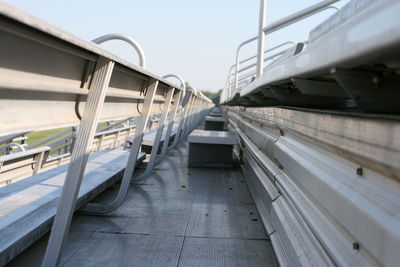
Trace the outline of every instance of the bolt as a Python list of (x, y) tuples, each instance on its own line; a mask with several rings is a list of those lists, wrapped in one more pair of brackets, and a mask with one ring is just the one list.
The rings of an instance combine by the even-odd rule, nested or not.
[(278, 168), (281, 170), (285, 169), (284, 168), (278, 161)]
[(359, 250), (360, 248), (360, 244), (358, 242), (354, 242), (353, 245), (353, 249), (355, 250)]
[(364, 175), (363, 174), (363, 168), (362, 167), (358, 167), (356, 170), (356, 174), (360, 176)]

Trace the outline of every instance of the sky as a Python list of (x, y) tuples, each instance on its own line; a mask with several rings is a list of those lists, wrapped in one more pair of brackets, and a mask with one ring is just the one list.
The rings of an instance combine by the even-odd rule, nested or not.
[[(257, 35), (258, 28), (259, 0), (107, 0), (5, 0), (10, 4), (84, 40), (89, 41), (102, 35), (112, 33), (120, 33), (131, 37), (139, 43), (144, 51), (146, 60), (146, 70), (160, 76), (171, 73), (179, 75), (193, 86), (200, 90), (217, 91), (224, 86), (230, 66), (235, 63), (235, 51), (241, 42)], [(307, 40), (309, 31), (332, 14), (333, 10), (327, 10), (319, 14), (267, 36), (265, 40), (265, 49), (269, 48), (286, 41), (298, 42)], [(316, 3), (321, 0), (267, 0), (267, 7), (266, 24), (270, 23)], [(99, 45), (104, 49), (134, 64), (138, 64), (138, 58), (135, 51), (127, 44), (121, 41), (115, 40)], [(242, 49), (241, 60), (256, 54), (256, 41)], [(334, 5), (340, 7), (349, 0), (343, 0)]]

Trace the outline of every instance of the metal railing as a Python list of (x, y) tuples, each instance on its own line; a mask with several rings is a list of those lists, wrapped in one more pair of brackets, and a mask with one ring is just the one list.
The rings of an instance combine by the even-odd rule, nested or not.
[[(328, 9), (333, 9), (337, 10), (337, 8), (330, 5), (341, 0), (325, 0), (276, 21), (267, 26), (264, 25), (265, 21), (266, 7), (266, 0), (260, 0), (259, 30), (258, 36), (253, 37), (241, 43), (238, 47), (236, 51), (235, 64), (233, 65), (235, 69), (234, 78), (234, 86), (233, 90), (238, 91), (239, 87), (239, 73), (241, 72), (240, 65), (244, 61), (240, 61), (240, 50), (246, 45), (254, 41), (258, 40), (257, 54), (250, 59), (257, 58), (256, 69), (256, 77), (262, 76), (264, 69), (264, 64), (265, 60), (264, 57), (265, 53), (264, 48), (265, 44), (264, 40), (266, 35), (272, 33), (318, 13)], [(228, 99), (232, 96), (231, 79), (230, 79), (232, 70), (230, 68), (227, 86), (225, 89), (224, 98)], [(244, 60), (245, 63), (248, 59)]]
[[(159, 113), (162, 106), (165, 115), (173, 99), (174, 109), (168, 122), (176, 121), (182, 89), (155, 75), (99, 48), (92, 43), (88, 43), (29, 16), (29, 21), (22, 18), (27, 15), (11, 8), (0, 2), (0, 10), (12, 29), (1, 27), (0, 32), (3, 37), (0, 46), (4, 58), (0, 61), (0, 84), (1, 96), (7, 101), (0, 101), (0, 109), (6, 111), (6, 116), (0, 116), (0, 135), (5, 136), (18, 132), (69, 127), (78, 125), (61, 194), (58, 200), (58, 205), (42, 266), (57, 266), (69, 229), (73, 213), (76, 209), (77, 199), (88, 159), (93, 147), (93, 140), (98, 138), (97, 145), (101, 147), (109, 133), (118, 134), (119, 129), (114, 132), (113, 125), (108, 125), (109, 129), (96, 134), (99, 121), (115, 120), (139, 115), (135, 127), (133, 144), (129, 151), (118, 195), (110, 204), (99, 204), (100, 213), (105, 213), (118, 207), (124, 200), (134, 173), (143, 138), (152, 114)], [(206, 111), (212, 106), (212, 102), (194, 89), (190, 96), (189, 101), (180, 113), (181, 129), (177, 134), (176, 140), (181, 140), (199, 121)], [(145, 58), (142, 50), (136, 42), (124, 36), (113, 34), (94, 39), (95, 43), (99, 44), (107, 40), (117, 39), (128, 41), (139, 54), (139, 65), (145, 68)], [(32, 156), (36, 148), (22, 152), (27, 154), (29, 166), (42, 164), (46, 155)], [(19, 154), (2, 157), (2, 170), (11, 161)], [(158, 123), (158, 127), (164, 127), (168, 117), (163, 115)], [(60, 143), (60, 158), (67, 157), (62, 148), (64, 143)], [(13, 61), (12, 69), (5, 63)], [(33, 167), (35, 172), (41, 169)]]
[(146, 64), (145, 63), (145, 58), (143, 50), (139, 44), (133, 39), (130, 37), (123, 35), (115, 33), (111, 33), (113, 34), (109, 34), (101, 36), (91, 41), (97, 44), (99, 44), (112, 40), (121, 40), (126, 42), (130, 44), (135, 50), (138, 54), (139, 60), (139, 66), (143, 68), (145, 68)]
[[(75, 208), (75, 204), (87, 158), (87, 152), (90, 148), (92, 140), (94, 136), (95, 125), (101, 109), (101, 104), (104, 99), (106, 89), (110, 79), (113, 65), (112, 62), (104, 59), (100, 68), (96, 67), (95, 77), (97, 72), (103, 73), (97, 75), (98, 82), (93, 84), (101, 85), (90, 90), (87, 112), (83, 113), (82, 122), (77, 133), (75, 144), (75, 148), (72, 153), (65, 182), (61, 196), (60, 201), (42, 266), (57, 266), (59, 258), (70, 222)], [(85, 206), (81, 211), (92, 214), (106, 214), (116, 209), (121, 205), (125, 198), (135, 170), (136, 162), (144, 133), (145, 128), (148, 122), (154, 101), (159, 81), (153, 79), (149, 84), (143, 106), (142, 114), (136, 128), (134, 138), (126, 168), (123, 175), (120, 189), (115, 199), (108, 204), (90, 203)], [(161, 117), (159, 128), (152, 150), (158, 149), (158, 142), (167, 117), (168, 111), (176, 89), (171, 86), (167, 92), (166, 99), (164, 103), (164, 111)], [(210, 102), (206, 102), (203, 96), (193, 94), (195, 106), (192, 110), (199, 113), (207, 107)], [(175, 96), (175, 106), (178, 107), (180, 97), (182, 91), (178, 90)], [(186, 126), (192, 128), (196, 120), (192, 120), (192, 123)], [(147, 174), (151, 171), (152, 167), (150, 162)], [(154, 163), (155, 158), (153, 154), (152, 163)]]
[(13, 179), (22, 179), (28, 175), (35, 175), (41, 170), (51, 148), (43, 145), (42, 147), (7, 155), (0, 156), (0, 186), (10, 184)]
[[(233, 73), (232, 72), (235, 68), (238, 69), (237, 73), (239, 73), (249, 69), (256, 66), (257, 64), (258, 63), (254, 63), (252, 64), (247, 66), (241, 69), (235, 64), (230, 67), (228, 78), (228, 96), (231, 96), (232, 86), (233, 85), (235, 85), (236, 78), (236, 71), (234, 75), (231, 74)], [(277, 49), (290, 44), (295, 46), (295, 43), (291, 41), (287, 41), (280, 44), (264, 51), (264, 54), (271, 52)], [(239, 62), (239, 65), (243, 64), (247, 62), (257, 58), (257, 55), (254, 55)], [(264, 59), (264, 63), (265, 62), (274, 58), (280, 55), (284, 52), (279, 52), (269, 57)], [(240, 81), (240, 77), (238, 77), (238, 81)], [(231, 80), (233, 76), (233, 81)], [(254, 71), (255, 75), (256, 71)]]

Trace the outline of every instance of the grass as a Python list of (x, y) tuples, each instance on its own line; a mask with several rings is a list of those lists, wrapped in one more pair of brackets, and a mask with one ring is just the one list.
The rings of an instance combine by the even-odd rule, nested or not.
[[(34, 131), (27, 134), (28, 140), (27, 138), (27, 143), (30, 144), (34, 143), (42, 139), (55, 133), (63, 130), (67, 128), (68, 127), (64, 127), (62, 128), (50, 129), (48, 130)], [(65, 136), (71, 133), (73, 131), (69, 132), (68, 132), (49, 141), (50, 142), (59, 138), (63, 136)]]
[[(27, 144), (29, 145), (38, 141), (46, 137), (51, 135), (68, 128), (69, 127), (63, 127), (59, 128), (51, 129), (46, 130), (34, 131), (27, 134), (28, 139), (27, 140)], [(72, 131), (69, 131), (62, 135), (54, 138), (48, 141), (49, 142), (53, 141), (57, 139), (72, 133)], [(107, 126), (107, 123), (105, 122), (100, 122), (97, 127), (98, 129)], [(44, 144), (39, 145), (40, 146)]]

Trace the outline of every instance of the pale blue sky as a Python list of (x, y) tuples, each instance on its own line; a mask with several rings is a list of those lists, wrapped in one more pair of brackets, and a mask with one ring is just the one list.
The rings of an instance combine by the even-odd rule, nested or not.
[[(65, 0), (5, 0), (9, 3), (49, 23), (85, 40), (89, 41), (101, 35), (109, 33), (120, 33), (130, 36), (140, 43), (145, 53), (148, 70), (160, 76), (169, 73), (174, 73), (180, 75), (198, 89), (216, 91), (224, 85), (228, 72), (229, 67), (234, 63), (234, 57), (237, 46), (243, 41), (256, 35), (258, 26), (259, 0), (253, 0), (160, 0), (148, 1), (140, 0)], [(285, 41), (302, 41), (307, 39), (310, 30), (334, 11), (328, 10), (293, 26), (267, 36), (266, 43), (267, 48)], [(271, 22), (318, 2), (318, 0), (268, 0), (267, 23)], [(137, 65), (138, 59), (131, 47), (121, 41), (111, 41), (100, 46)], [(244, 48), (242, 59), (255, 54), (256, 48), (255, 43)], [(335, 6), (341, 6), (349, 0), (344, 0)]]

